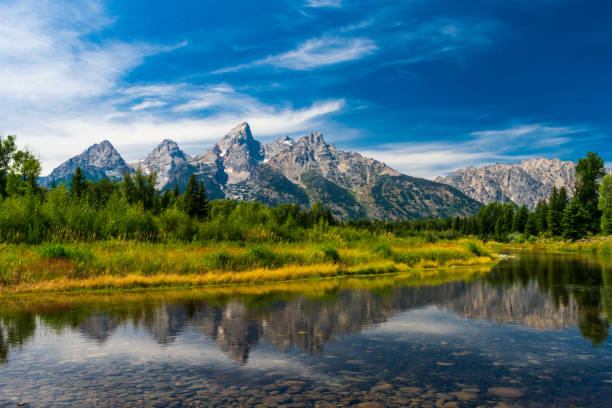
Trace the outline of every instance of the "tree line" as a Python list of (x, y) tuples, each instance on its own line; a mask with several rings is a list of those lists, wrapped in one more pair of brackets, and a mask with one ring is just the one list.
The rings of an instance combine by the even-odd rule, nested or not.
[(349, 230), (376, 233), (391, 233), (397, 236), (426, 235), (433, 239), (475, 235), (483, 238), (504, 241), (534, 236), (561, 237), (574, 240), (597, 233), (612, 234), (612, 175), (606, 175), (603, 160), (594, 152), (577, 162), (575, 184), (571, 195), (565, 188), (554, 188), (549, 199), (540, 201), (534, 210), (511, 203), (492, 203), (482, 207), (474, 216), (439, 219), (435, 218), (403, 221), (353, 220), (341, 223), (333, 217), (331, 212), (318, 202), (310, 210), (293, 203), (270, 207), (254, 202), (236, 202), (228, 200), (209, 201), (204, 184), (192, 175), (183, 192), (177, 187), (161, 192), (156, 189), (156, 173), (144, 174), (139, 168), (134, 174), (126, 173), (121, 181), (114, 181), (106, 178), (95, 182), (87, 179), (82, 169), (77, 168), (70, 181), (47, 189), (38, 184), (41, 168), (40, 162), (31, 152), (17, 150), (15, 136), (0, 137), (0, 242), (36, 242), (55, 239), (105, 239), (115, 237), (146, 239), (215, 240), (301, 240), (306, 236), (306, 230), (322, 226), (339, 226)]
[(608, 235), (612, 234), (612, 175), (606, 175), (604, 162), (598, 154), (589, 151), (586, 157), (579, 160), (576, 166), (575, 181), (572, 198), (565, 187), (553, 188), (549, 200), (540, 200), (532, 212), (525, 206), (518, 206), (513, 203), (502, 203), (496, 202), (483, 206), (474, 216), (462, 218), (432, 219), (390, 222), (367, 220), (348, 221), (352, 227), (374, 231), (385, 231), (400, 235), (420, 234), (432, 231), (443, 233), (450, 237), (460, 235), (476, 235), (482, 238), (503, 241), (540, 236), (547, 237), (561, 237), (573, 240), (600, 233)]

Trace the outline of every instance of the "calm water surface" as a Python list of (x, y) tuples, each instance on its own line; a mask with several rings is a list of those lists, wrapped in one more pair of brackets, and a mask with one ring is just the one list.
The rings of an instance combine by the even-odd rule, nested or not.
[(490, 274), (475, 279), (422, 287), (391, 285), (367, 289), (324, 289), (304, 295), (279, 292), (256, 295), (172, 294), (93, 296), (79, 300), (14, 299), (3, 303), (0, 312), (0, 406), (119, 406), (360, 406), (364, 407), (393, 406), (560, 406), (612, 406), (612, 343), (607, 333), (612, 315), (612, 262), (581, 257), (526, 254), (500, 263)]

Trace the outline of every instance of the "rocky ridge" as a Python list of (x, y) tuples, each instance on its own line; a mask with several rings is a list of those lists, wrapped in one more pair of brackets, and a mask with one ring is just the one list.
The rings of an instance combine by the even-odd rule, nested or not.
[[(443, 184), (404, 175), (376, 160), (364, 157), (357, 153), (338, 150), (333, 144), (328, 144), (321, 133), (312, 133), (295, 140), (285, 136), (265, 146), (255, 140), (247, 123), (243, 123), (230, 131), (215, 145), (201, 154), (191, 157), (183, 152), (176, 143), (168, 139), (164, 140), (146, 157), (128, 166), (108, 142), (102, 142), (106, 147), (101, 150), (94, 145), (81, 155), (69, 160), (42, 180), (43, 185), (51, 185), (60, 173), (66, 181), (79, 164), (85, 170), (89, 179), (96, 180), (111, 176), (118, 180), (125, 171), (133, 171), (139, 168), (145, 173), (157, 172), (157, 189), (173, 188), (176, 184), (183, 189), (192, 173), (204, 183), (211, 199), (220, 198), (262, 202), (269, 205), (284, 203), (297, 203), (307, 208), (319, 200), (340, 218), (408, 219), (430, 217), (465, 216), (475, 212), (481, 204), (454, 188)], [(95, 152), (109, 149), (109, 145), (115, 153), (111, 161), (106, 153), (96, 156)]]
[(497, 164), (476, 168), (472, 166), (458, 170), (451, 174), (444, 177), (438, 177), (434, 181), (453, 186), (475, 200), (487, 204), (495, 201), (502, 202), (513, 202), (519, 205), (525, 205), (531, 209), (535, 208), (539, 200), (548, 199), (554, 186), (558, 188), (565, 187), (571, 197), (574, 184), (575, 168), (575, 163), (568, 161), (562, 161), (558, 159), (537, 159), (524, 160), (520, 163), (512, 164)]
[(104, 178), (108, 178), (112, 180), (120, 180), (123, 176), (124, 172), (129, 172), (132, 170), (109, 141), (105, 140), (100, 143), (92, 145), (82, 153), (70, 159), (55, 169), (46, 177), (42, 179), (42, 184), (48, 186), (54, 183), (70, 182), (73, 173), (80, 167), (87, 179), (98, 180)]

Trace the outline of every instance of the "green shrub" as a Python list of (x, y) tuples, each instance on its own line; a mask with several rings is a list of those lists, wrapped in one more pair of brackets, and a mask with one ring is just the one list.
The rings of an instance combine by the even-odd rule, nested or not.
[(273, 252), (267, 248), (260, 246), (255, 246), (250, 248), (242, 255), (241, 260), (242, 264), (248, 267), (263, 267), (270, 268), (280, 266), (282, 263), (282, 259)]
[(69, 252), (65, 246), (59, 245), (48, 244), (40, 247), (39, 252), (41, 258), (48, 259), (69, 259), (70, 257)]
[(392, 255), (392, 250), (390, 246), (386, 243), (379, 243), (371, 250), (375, 253), (379, 254), (385, 258), (390, 258)]
[(336, 248), (329, 246), (324, 246), (319, 249), (319, 252), (324, 260), (329, 262), (338, 263), (341, 261), (341, 257)]
[(487, 249), (479, 243), (475, 241), (469, 241), (467, 244), (468, 249), (474, 254), (480, 257), (481, 256), (491, 256)]
[(225, 270), (233, 269), (235, 263), (233, 256), (226, 251), (227, 250), (222, 249), (213, 252), (207, 256), (205, 262), (207, 269), (212, 270), (220, 269)]

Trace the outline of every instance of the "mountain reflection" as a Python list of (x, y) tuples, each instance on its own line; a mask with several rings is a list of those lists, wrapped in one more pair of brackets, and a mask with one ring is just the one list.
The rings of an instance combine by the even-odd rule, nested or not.
[(253, 347), (264, 340), (283, 351), (293, 346), (310, 353), (318, 353), (338, 336), (347, 333), (356, 333), (387, 320), (400, 312), (433, 304), (450, 310), (462, 317), (503, 323), (511, 322), (539, 329), (559, 329), (578, 326), (583, 335), (597, 345), (607, 340), (610, 320), (612, 271), (610, 267), (588, 258), (552, 255), (524, 255), (517, 259), (501, 262), (484, 278), (471, 282), (450, 282), (435, 286), (409, 287), (391, 287), (384, 290), (337, 290), (315, 297), (285, 295), (240, 297), (182, 301), (166, 301), (120, 304), (102, 307), (40, 307), (34, 311), (0, 311), (0, 362), (7, 362), (9, 350), (21, 347), (34, 335), (38, 323), (57, 330), (72, 329), (92, 341), (103, 344), (120, 328), (128, 324), (145, 329), (156, 342), (168, 346), (188, 327), (194, 328), (215, 342), (232, 360), (245, 364)]

